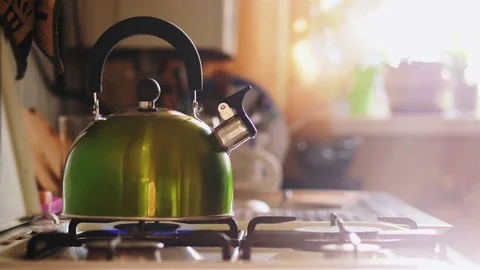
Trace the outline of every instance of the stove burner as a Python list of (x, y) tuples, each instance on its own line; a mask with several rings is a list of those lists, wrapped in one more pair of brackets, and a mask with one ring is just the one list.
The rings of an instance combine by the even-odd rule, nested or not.
[(98, 241), (92, 241), (85, 244), (84, 246), (89, 249), (106, 249), (110, 248), (123, 249), (139, 249), (158, 248), (162, 248), (165, 246), (161, 243), (153, 242), (149, 241), (135, 240), (116, 238), (114, 240)]
[(147, 260), (160, 262), (163, 261), (198, 261), (204, 259), (196, 250), (189, 246), (181, 247), (165, 247), (163, 243), (154, 242), (145, 240), (125, 239), (119, 237), (108, 241), (95, 241), (89, 242), (83, 245), (87, 250), (86, 260)]
[[(306, 227), (295, 229), (295, 231), (311, 233), (332, 234), (339, 234), (342, 230), (337, 226), (316, 226), (314, 227)], [(345, 226), (345, 228), (348, 232), (353, 233), (361, 234), (368, 233), (376, 233), (380, 231), (380, 229), (374, 227), (358, 226)]]
[(330, 258), (343, 258), (347, 257), (362, 258), (369, 258), (373, 256), (376, 252), (380, 250), (380, 246), (373, 244), (365, 244), (355, 245), (348, 243), (344, 244), (330, 244), (322, 246), (319, 250), (324, 253)]
[(159, 250), (165, 246), (161, 243), (137, 240), (125, 240), (120, 238), (116, 238), (109, 241), (94, 241), (84, 244), (84, 247), (88, 250), (87, 255), (87, 260), (101, 260), (106, 259), (108, 260), (129, 258), (136, 259), (140, 258), (148, 260), (160, 261), (161, 258)]
[(168, 247), (160, 250), (160, 255), (161, 261), (199, 261), (204, 260), (204, 256), (203, 258), (194, 248), (188, 246), (186, 247)]
[(377, 245), (371, 244), (361, 244), (357, 246), (348, 243), (346, 244), (331, 244), (325, 245), (320, 248), (321, 251), (328, 252), (375, 252), (379, 250), (381, 248)]
[[(331, 216), (331, 226), (327, 227), (310, 227), (300, 228), (295, 231), (326, 235), (334, 235), (338, 242), (334, 243), (328, 244), (317, 239), (305, 239), (304, 244), (300, 249), (312, 251), (321, 251), (326, 257), (333, 258), (340, 258), (351, 257), (355, 258), (362, 257), (372, 257), (380, 248), (380, 246), (373, 244), (363, 244), (359, 234), (363, 236), (366, 234), (376, 234), (381, 230), (374, 227), (350, 226), (346, 226), (343, 220), (339, 218), (333, 213)], [(334, 222), (336, 226), (333, 225)]]
[(294, 250), (306, 251), (315, 252), (320, 252), (327, 258), (371, 258), (381, 249), (379, 245), (373, 244), (367, 244), (363, 243), (357, 244), (347, 243), (333, 242), (329, 244), (327, 241), (322, 240), (310, 239), (305, 239), (301, 244), (296, 246)]
[(155, 235), (176, 233), (178, 228), (180, 228), (180, 225), (171, 223), (160, 223), (156, 222), (152, 223), (145, 223), (142, 222), (138, 223), (126, 223), (115, 225), (114, 229), (118, 230), (120, 234), (128, 234), (141, 233)]

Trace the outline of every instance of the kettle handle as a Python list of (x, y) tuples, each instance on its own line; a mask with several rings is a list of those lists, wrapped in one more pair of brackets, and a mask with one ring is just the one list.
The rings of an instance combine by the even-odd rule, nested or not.
[(89, 61), (88, 78), (88, 90), (94, 93), (102, 92), (102, 83), (103, 67), (106, 60), (110, 53), (121, 40), (138, 35), (146, 35), (155, 36), (166, 41), (176, 49), (185, 61), (185, 67), (187, 75), (188, 89), (194, 91), (198, 91), (203, 89), (203, 74), (201, 60), (196, 47), (187, 34), (177, 26), (167, 21), (158, 18), (142, 16), (143, 17), (134, 17), (123, 20), (115, 24), (105, 31), (96, 42), (93, 48), (93, 53)]

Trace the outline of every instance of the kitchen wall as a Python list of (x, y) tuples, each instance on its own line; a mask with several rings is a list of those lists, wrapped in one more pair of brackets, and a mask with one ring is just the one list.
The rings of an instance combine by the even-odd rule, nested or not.
[[(364, 181), (364, 187), (370, 189), (383, 189), (394, 193), (420, 206), (427, 206), (441, 200), (443, 195), (452, 193), (443, 190), (444, 186), (460, 185), (464, 180), (473, 178), (476, 172), (476, 159), (470, 157), (475, 153), (474, 149), (478, 146), (475, 140), (464, 141), (460, 149), (454, 139), (440, 138), (433, 140), (426, 138), (413, 139), (397, 137), (367, 138), (355, 157), (351, 173), (353, 177)], [(239, 21), (238, 38), (238, 54), (227, 67), (231, 70), (255, 81), (267, 89), (292, 123), (300, 116), (308, 112), (311, 108), (322, 104), (321, 92), (316, 89), (304, 89), (298, 85), (290, 57), (291, 49), (291, 32), (293, 20), (303, 11), (300, 5), (292, 5), (290, 0), (263, 1), (253, 0), (237, 0)], [(34, 64), (34, 60), (31, 56), (29, 60), (30, 65), (25, 79), (18, 83), (21, 100), (25, 106), (37, 108), (55, 127), (61, 103), (49, 93), (39, 75), (39, 69)], [(303, 132), (303, 136), (324, 138), (332, 135), (331, 126), (327, 123), (311, 123), (312, 133)], [(120, 70), (116, 70), (112, 67), (106, 69), (106, 73), (120, 74)], [(430, 184), (435, 190), (426, 188)], [(48, 69), (49, 63), (43, 63)], [(118, 99), (113, 102), (119, 103)]]
[[(39, 212), (38, 197), (35, 193), (38, 188), (32, 178), (34, 177), (34, 170), (31, 161), (31, 154), (29, 150), (29, 143), (26, 143), (28, 137), (25, 133), (26, 128), (24, 114), (21, 109), (19, 98), (19, 94), (23, 95), (23, 101), (33, 106), (38, 104), (36, 97), (42, 93), (34, 93), (42, 88), (39, 81), (34, 76), (38, 71), (27, 70), (26, 76), (27, 80), (21, 82), (15, 82), (15, 74), (16, 68), (13, 54), (10, 47), (5, 38), (0, 40), (1, 77), (0, 98), (1, 119), (0, 128), (0, 196), (5, 203), (0, 211), (0, 218), (4, 221)], [(30, 89), (30, 93), (26, 92)]]
[(289, 62), (288, 54), (289, 56), (290, 11), (291, 1), (287, 0), (267, 1), (245, 0), (237, 1), (238, 23), (238, 42), (237, 53), (231, 62), (227, 64), (227, 68), (233, 72), (254, 81), (262, 87), (267, 90), (276, 103), (280, 108), (284, 109), (288, 106), (287, 102)]
[(49, 79), (53, 81), (53, 76), (52, 67), (48, 59), (47, 59), (40, 54), (38, 60), (34, 56), (34, 50), (37, 50), (34, 46), (28, 58), (28, 67), (24, 78), (20, 81), (16, 81), (16, 85), (20, 102), (27, 108), (34, 108), (46, 119), (47, 119), (54, 129), (56, 129), (58, 116), (61, 110), (61, 101), (49, 92), (48, 89), (49, 85), (46, 84), (42, 77), (42, 69), (49, 77)]
[(255, 82), (267, 91), (276, 104), (283, 112), (290, 124), (305, 116), (308, 112), (322, 104), (326, 101), (324, 91), (319, 91), (324, 85), (310, 86), (301, 85), (300, 75), (296, 69), (292, 57), (293, 42), (292, 35), (292, 23), (307, 1), (276, 0), (272, 1), (242, 0), (237, 2), (238, 21), (238, 44), (237, 53), (231, 62), (218, 64), (207, 65), (205, 74), (209, 74), (209, 68), (221, 66), (232, 72)]

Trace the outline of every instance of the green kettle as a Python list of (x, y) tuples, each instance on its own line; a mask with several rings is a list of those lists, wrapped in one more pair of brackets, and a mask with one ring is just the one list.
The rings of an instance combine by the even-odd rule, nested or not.
[[(201, 60), (194, 44), (180, 28), (164, 20), (150, 17), (133, 17), (119, 22), (108, 29), (95, 43), (88, 71), (88, 86), (94, 97), (93, 111), (95, 119), (76, 139), (66, 159), (63, 183), (63, 216), (71, 218), (117, 220), (196, 220), (225, 218), (233, 215), (233, 183), (229, 152), (256, 135), (256, 129), (243, 107), (243, 98), (251, 87), (246, 88), (225, 99), (218, 107), (219, 114), (223, 121), (219, 126), (213, 129), (199, 119), (195, 92), (203, 89), (203, 78)], [(104, 117), (100, 116), (97, 93), (102, 91), (102, 78), (103, 66), (109, 54), (119, 41), (135, 35), (151, 35), (163, 39), (173, 46), (184, 59), (189, 90), (193, 91), (193, 115), (186, 115), (180, 112), (155, 107), (155, 102), (161, 93), (159, 84), (154, 79), (142, 79), (135, 88), (139, 106)]]

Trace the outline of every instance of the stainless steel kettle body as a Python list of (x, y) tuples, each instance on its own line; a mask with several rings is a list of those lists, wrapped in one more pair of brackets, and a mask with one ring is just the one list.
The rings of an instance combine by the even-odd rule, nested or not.
[(148, 17), (135, 17), (119, 22), (107, 30), (99, 39), (95, 45), (89, 71), (89, 88), (94, 94), (94, 113), (97, 119), (78, 136), (66, 160), (64, 175), (63, 199), (64, 203), (63, 216), (90, 219), (129, 220), (195, 220), (221, 218), (232, 216), (233, 192), (233, 182), (230, 161), (228, 153), (245, 141), (255, 136), (256, 130), (242, 108), (242, 100), (248, 88), (228, 98), (219, 105), (219, 111), (224, 121), (218, 128), (212, 129), (196, 117), (196, 99), (193, 103), (194, 111), (192, 116), (154, 106), (160, 94), (160, 87), (153, 79), (143, 79), (137, 86), (138, 108), (129, 109), (104, 118), (99, 115), (96, 93), (101, 92), (101, 80), (104, 62), (115, 45), (123, 39), (135, 35), (146, 34), (163, 38), (179, 51), (185, 60), (189, 90), (195, 91), (202, 90), (203, 86), (201, 61), (196, 48), (187, 35), (175, 25), (160, 19)]

